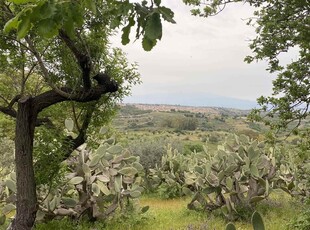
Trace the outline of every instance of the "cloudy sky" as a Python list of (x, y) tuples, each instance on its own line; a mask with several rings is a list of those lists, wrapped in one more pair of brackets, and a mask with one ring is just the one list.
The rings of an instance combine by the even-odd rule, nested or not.
[(138, 63), (143, 83), (133, 88), (131, 97), (126, 98), (124, 102), (170, 104), (201, 106), (216, 106), (242, 108), (246, 109), (255, 106), (256, 98), (262, 95), (270, 95), (272, 87), (272, 77), (266, 70), (266, 63), (262, 62), (249, 64), (243, 62), (244, 57), (250, 54), (249, 41), (255, 37), (254, 28), (246, 25), (246, 19), (251, 17), (253, 10), (250, 6), (241, 4), (232, 4), (228, 6), (219, 15), (209, 18), (199, 18), (190, 15), (189, 8), (177, 0), (167, 0), (162, 3), (171, 8), (175, 13), (176, 24), (163, 23), (163, 38), (150, 53), (142, 50), (141, 41), (132, 42), (124, 47), (120, 43), (120, 34), (113, 39), (114, 45), (119, 46), (127, 53), (129, 61)]

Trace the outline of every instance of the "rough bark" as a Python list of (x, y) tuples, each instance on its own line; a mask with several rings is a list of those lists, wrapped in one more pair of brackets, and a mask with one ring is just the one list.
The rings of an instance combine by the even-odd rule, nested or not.
[(17, 230), (30, 230), (34, 224), (37, 208), (37, 199), (36, 192), (35, 179), (33, 167), (33, 156), (32, 158), (33, 148), (34, 132), (37, 115), (33, 109), (33, 99), (29, 96), (25, 96), (18, 101), (18, 110), (16, 118), (16, 127), (15, 148), (15, 152), (17, 188), (17, 210), (16, 217), (12, 225), (12, 229)]

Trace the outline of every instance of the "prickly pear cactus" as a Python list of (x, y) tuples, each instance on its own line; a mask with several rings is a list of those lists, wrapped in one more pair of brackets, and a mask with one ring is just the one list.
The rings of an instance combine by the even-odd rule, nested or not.
[[(265, 230), (265, 227), (263, 219), (261, 215), (256, 211), (252, 214), (251, 222), (254, 230)], [(236, 230), (236, 228), (234, 224), (232, 223), (228, 223), (225, 228), (225, 230)]]
[(260, 201), (266, 199), (274, 188), (291, 189), (294, 179), (289, 168), (285, 162), (281, 164), (277, 161), (275, 152), (273, 148), (269, 148), (264, 144), (243, 135), (242, 136), (230, 135), (223, 145), (219, 145), (217, 151), (211, 152), (205, 146), (203, 152), (194, 152), (185, 156), (175, 150), (169, 149), (162, 159), (162, 165), (152, 170), (150, 176), (155, 183), (169, 187), (176, 184), (182, 191), (182, 193), (188, 196), (194, 196), (187, 208), (197, 209), (212, 211), (220, 208), (225, 216), (231, 220), (235, 219), (238, 207), (244, 207), (253, 208)]
[[(61, 216), (69, 216), (76, 219), (86, 216), (91, 220), (95, 220), (99, 218), (106, 218), (112, 214), (116, 209), (124, 207), (128, 200), (138, 198), (141, 194), (143, 190), (141, 186), (142, 180), (143, 167), (139, 162), (139, 157), (133, 156), (119, 145), (115, 144), (113, 139), (108, 139), (101, 144), (96, 150), (90, 150), (86, 148), (86, 144), (78, 149), (73, 156), (64, 162), (69, 170), (65, 177), (56, 189), (50, 190), (48, 186), (42, 186), (37, 189), (38, 194), (39, 210), (37, 214), (37, 220), (49, 220)], [(2, 210), (3, 215), (7, 215), (15, 209), (14, 205), (16, 188), (15, 174), (11, 173), (2, 184), (0, 188), (2, 191), (2, 199), (6, 199), (7, 203)]]
[[(43, 211), (57, 215), (69, 215), (77, 218), (82, 214), (87, 214), (91, 219), (106, 218), (111, 214), (121, 205), (124, 198), (138, 198), (143, 190), (141, 186), (142, 179), (139, 173), (143, 172), (143, 167), (139, 162), (139, 158), (131, 155), (128, 151), (124, 150), (120, 145), (108, 144), (114, 141), (107, 140), (94, 151), (87, 150), (85, 146), (79, 149), (77, 156), (73, 158), (69, 165), (71, 172), (66, 175), (67, 181), (64, 186), (48, 196), (44, 203), (46, 209), (42, 208)], [(104, 211), (99, 205), (107, 207)]]

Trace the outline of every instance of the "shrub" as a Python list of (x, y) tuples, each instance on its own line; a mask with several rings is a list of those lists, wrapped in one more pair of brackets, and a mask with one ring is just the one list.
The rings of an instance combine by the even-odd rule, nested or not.
[[(207, 211), (213, 211), (219, 208), (228, 220), (233, 220), (240, 216), (244, 216), (244, 213), (238, 214), (238, 210), (252, 210), (259, 201), (266, 199), (274, 188), (280, 188), (290, 193), (293, 191), (295, 178), (292, 174), (291, 163), (275, 157), (275, 152), (273, 148), (268, 148), (264, 144), (243, 135), (239, 137), (235, 136), (228, 136), (224, 145), (219, 145), (217, 151), (213, 152), (209, 152), (205, 146), (204, 152), (193, 152), (188, 155), (181, 154), (179, 151), (170, 148), (162, 158), (162, 165), (151, 170), (150, 178), (154, 185), (162, 186), (166, 187), (170, 185), (182, 189), (183, 194), (194, 197), (188, 206), (191, 209), (201, 209)], [(178, 194), (177, 190), (174, 194)]]
[(203, 150), (203, 145), (198, 143), (190, 143), (185, 145), (183, 150), (183, 154), (188, 155), (186, 154), (191, 154), (193, 152), (202, 152)]
[[(117, 209), (126, 210), (126, 205), (130, 204), (129, 200), (138, 198), (143, 190), (140, 185), (142, 181), (143, 166), (139, 162), (139, 158), (131, 155), (127, 150), (123, 149), (120, 145), (116, 145), (114, 140), (111, 138), (102, 142), (99, 148), (92, 151), (86, 148), (86, 144), (78, 149), (75, 154), (63, 163), (68, 170), (65, 175), (59, 183), (57, 187), (51, 189), (48, 185), (43, 184), (37, 187), (38, 203), (37, 221), (44, 220), (51, 220), (57, 218), (69, 217), (73, 219), (78, 219), (85, 217), (92, 221), (99, 219), (105, 219), (115, 212)], [(12, 212), (15, 208), (16, 177), (13, 171), (1, 184), (0, 197), (5, 204), (1, 218), (5, 218), (6, 215)]]
[(177, 116), (166, 116), (161, 122), (161, 126), (164, 127), (173, 128), (176, 130), (195, 130), (197, 127), (198, 123), (198, 119), (193, 117)]
[(182, 149), (182, 145), (180, 141), (174, 140), (170, 138), (164, 138), (160, 137), (158, 138), (152, 138), (136, 139), (129, 143), (128, 148), (133, 154), (133, 155), (141, 157), (140, 158), (140, 162), (143, 166), (146, 171), (151, 168), (153, 168), (157, 165), (160, 166), (162, 157), (165, 152), (168, 145), (170, 142), (170, 145), (177, 149), (181, 151)]

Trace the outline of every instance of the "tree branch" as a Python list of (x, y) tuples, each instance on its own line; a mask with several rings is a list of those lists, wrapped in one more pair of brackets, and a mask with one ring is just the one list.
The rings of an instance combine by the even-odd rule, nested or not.
[(3, 107), (5, 106), (0, 106), (0, 110), (1, 112), (14, 118), (15, 118), (17, 114), (16, 110), (12, 108), (15, 103), (21, 98), (21, 95), (16, 95), (9, 103), (9, 101), (4, 98), (2, 99), (5, 99), (5, 100), (8, 105), (9, 106)]
[(4, 96), (0, 95), (0, 97), (5, 103), (9, 105), (10, 103)]
[(85, 90), (89, 90), (91, 87), (90, 73), (91, 71), (91, 59), (89, 54), (86, 48), (84, 52), (82, 52), (78, 49), (74, 43), (66, 33), (62, 30), (59, 31), (59, 36), (62, 40), (72, 52), (78, 62), (82, 72), (83, 81), (83, 85)]
[(69, 98), (61, 95), (57, 92), (55, 90), (51, 90), (43, 93), (39, 95), (34, 98), (34, 108), (38, 114), (40, 112), (44, 109), (54, 104), (65, 101), (88, 102), (99, 100), (103, 94), (108, 93), (116, 92), (118, 90), (118, 86), (116, 82), (114, 80), (110, 80), (106, 85), (99, 85), (95, 87), (88, 91), (82, 90), (84, 89), (79, 90), (75, 90), (75, 91), (70, 88), (65, 87), (61, 88), (61, 91), (70, 96)]
[(63, 97), (70, 98), (71, 95), (63, 91), (58, 88), (52, 83), (50, 78), (49, 75), (47, 68), (46, 68), (42, 59), (40, 55), (36, 49), (32, 41), (27, 37), (25, 37), (25, 39), (27, 42), (29, 46), (29, 50), (31, 50), (31, 51), (37, 60), (42, 72), (43, 76), (43, 77), (49, 86), (56, 92)]
[(48, 117), (43, 117), (45, 118), (38, 118), (36, 122), (36, 126), (40, 126), (44, 125), (51, 128), (54, 128), (55, 126), (52, 122)]
[(13, 108), (0, 106), (0, 110), (1, 112), (14, 118), (16, 117), (17, 113)]
[(11, 101), (8, 106), (8, 108), (12, 108), (15, 103), (18, 102), (18, 101), (21, 97), (21, 95), (16, 95)]

